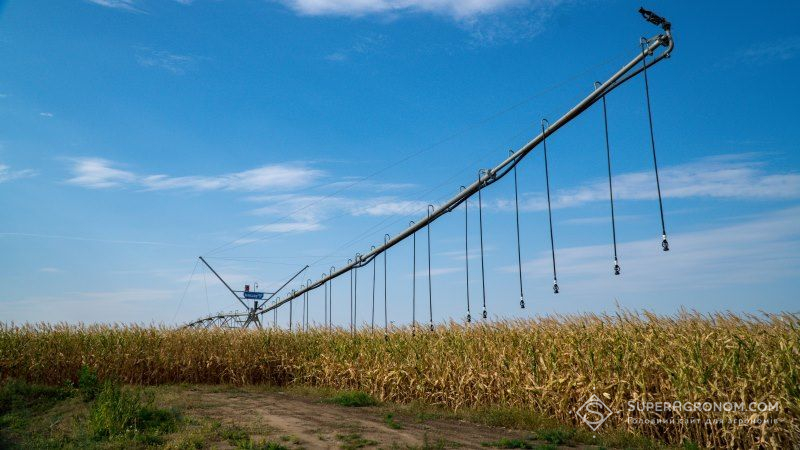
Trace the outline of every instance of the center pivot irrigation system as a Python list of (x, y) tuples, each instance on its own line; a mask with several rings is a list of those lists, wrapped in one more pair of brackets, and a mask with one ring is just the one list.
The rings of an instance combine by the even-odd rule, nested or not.
[[(430, 224), (444, 215), (453, 211), (463, 203), (465, 207), (465, 219), (468, 219), (467, 200), (477, 193), (479, 210), (480, 254), (483, 308), (482, 317), (487, 319), (483, 250), (482, 190), (512, 172), (514, 180), (517, 244), (519, 269), (520, 308), (526, 308), (522, 284), (522, 262), (520, 245), (519, 210), (516, 165), (541, 144), (543, 149), (553, 274), (553, 291), (556, 295), (559, 291), (557, 275), (546, 139), (599, 101), (603, 104), (605, 143), (608, 166), (608, 178), (614, 259), (613, 272), (616, 276), (621, 274), (617, 250), (610, 149), (606, 105), (606, 97), (610, 92), (639, 74), (643, 74), (652, 154), (662, 230), (662, 251), (669, 250), (662, 202), (652, 118), (647, 69), (669, 57), (674, 47), (670, 22), (650, 11), (640, 8), (639, 12), (647, 21), (661, 28), (664, 32), (649, 38), (640, 38), (641, 52), (604, 82), (596, 82), (594, 90), (559, 119), (551, 123), (543, 118), (541, 122), (541, 133), (516, 151), (511, 151), (509, 156), (493, 168), (480, 170), (476, 181), (467, 186), (461, 186), (458, 194), (445, 202), (438, 208), (428, 204), (427, 216), (415, 222), (411, 221), (407, 228), (394, 237), (385, 234), (383, 244), (372, 248), (365, 254), (357, 254), (338, 270), (333, 267), (316, 282), (310, 280), (281, 298), (277, 295), (310, 266), (305, 266), (273, 293), (250, 292), (248, 285), (244, 291), (234, 291), (202, 256), (198, 259), (216, 276), (244, 307), (246, 311), (211, 315), (189, 323), (186, 327), (213, 327), (246, 328), (252, 325), (261, 328), (261, 315), (273, 311), (277, 325), (277, 308), (289, 303), (289, 330), (292, 326), (292, 300), (303, 297), (302, 321), (304, 330), (308, 327), (308, 300), (310, 292), (321, 287), (325, 290), (325, 325), (331, 328), (332, 281), (345, 274), (350, 273), (350, 329), (355, 332), (357, 269), (366, 266), (383, 253), (384, 274), (386, 278), (387, 251), (407, 238), (413, 239), (413, 260), (412, 329), (416, 330), (416, 234), (425, 228), (427, 236), (427, 252), (429, 328), (434, 330), (433, 318), (430, 255)], [(467, 322), (471, 321), (469, 289), (469, 267), (468, 220), (465, 220), (465, 241), (467, 289)], [(372, 327), (374, 330), (375, 302), (375, 264), (373, 264), (372, 315)], [(384, 329), (388, 332), (386, 279), (384, 285)], [(252, 307), (246, 303), (245, 299), (253, 299)], [(661, 47), (665, 47), (659, 55), (654, 54)]]

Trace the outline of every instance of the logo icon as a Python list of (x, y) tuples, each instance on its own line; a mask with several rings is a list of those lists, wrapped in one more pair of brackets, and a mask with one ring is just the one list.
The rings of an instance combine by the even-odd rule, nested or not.
[(614, 412), (595, 394), (592, 394), (591, 397), (574, 413), (585, 423), (595, 432)]

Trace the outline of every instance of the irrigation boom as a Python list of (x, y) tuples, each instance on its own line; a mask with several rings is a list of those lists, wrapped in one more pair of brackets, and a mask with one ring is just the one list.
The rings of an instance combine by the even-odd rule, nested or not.
[[(303, 286), (298, 290), (294, 290), (286, 296), (270, 305), (265, 302), (245, 313), (237, 313), (226, 315), (235, 318), (253, 317), (269, 312), (313, 290), (323, 286), (330, 281), (355, 269), (367, 265), (378, 256), (428, 226), (442, 216), (452, 211), (476, 193), (507, 175), (523, 159), (546, 139), (585, 111), (612, 91), (648, 68), (669, 57), (674, 47), (670, 23), (663, 18), (641, 8), (640, 12), (647, 21), (661, 27), (664, 33), (648, 38), (641, 38), (642, 51), (601, 84), (597, 85), (592, 92), (562, 116), (547, 127), (543, 127), (541, 133), (517, 150), (512, 152), (508, 157), (493, 168), (483, 171), (476, 181), (460, 190), (458, 194), (443, 203), (439, 208), (435, 208), (425, 217), (411, 223), (409, 227), (363, 255), (357, 255), (355, 260), (340, 268), (332, 271), (317, 281)], [(666, 47), (659, 55), (655, 56), (655, 52), (659, 47)], [(646, 59), (649, 54), (655, 57), (649, 63)], [(187, 325), (192, 326), (200, 321)]]

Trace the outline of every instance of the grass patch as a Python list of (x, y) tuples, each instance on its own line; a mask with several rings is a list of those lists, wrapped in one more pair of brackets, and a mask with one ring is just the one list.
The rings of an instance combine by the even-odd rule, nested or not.
[(396, 422), (394, 418), (394, 415), (390, 413), (387, 413), (384, 418), (384, 421), (389, 428), (396, 429), (403, 429), (403, 426)]
[(115, 383), (105, 382), (97, 395), (86, 422), (86, 427), (89, 434), (94, 440), (102, 440), (122, 436), (126, 436), (143, 443), (150, 444), (157, 444), (162, 442), (161, 435), (176, 431), (179, 417), (176, 411), (157, 408), (153, 405), (152, 398), (143, 401), (141, 391), (121, 387)]
[(360, 407), (375, 406), (379, 404), (378, 400), (364, 392), (358, 391), (346, 391), (327, 399), (328, 404), (329, 403), (337, 404), (341, 406), (352, 407)]
[(351, 450), (379, 444), (378, 442), (364, 438), (364, 437), (357, 433), (350, 433), (348, 434), (337, 434), (336, 437), (341, 443), (341, 448), (344, 450)]

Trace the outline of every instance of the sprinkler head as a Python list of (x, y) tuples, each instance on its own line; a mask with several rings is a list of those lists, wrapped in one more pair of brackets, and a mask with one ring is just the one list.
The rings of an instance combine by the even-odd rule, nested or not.
[(553, 287), (554, 294), (558, 294), (559, 292), (559, 287), (556, 280), (554, 280)]
[(434, 326), (432, 322), (430, 325), (430, 331), (433, 332), (434, 330)]
[(488, 317), (487, 311), (484, 309), (482, 313), (482, 315), (483, 319), (487, 319)]
[(669, 251), (669, 246), (666, 235), (662, 235), (662, 243), (661, 243), (663, 251)]
[(614, 265), (614, 275), (620, 275), (621, 269), (616, 259), (615, 258)]
[(466, 317), (466, 321), (467, 323), (471, 323), (471, 314), (468, 313)]
[(525, 302), (523, 297), (521, 297), (520, 300), (520, 307), (521, 309), (525, 309)]

